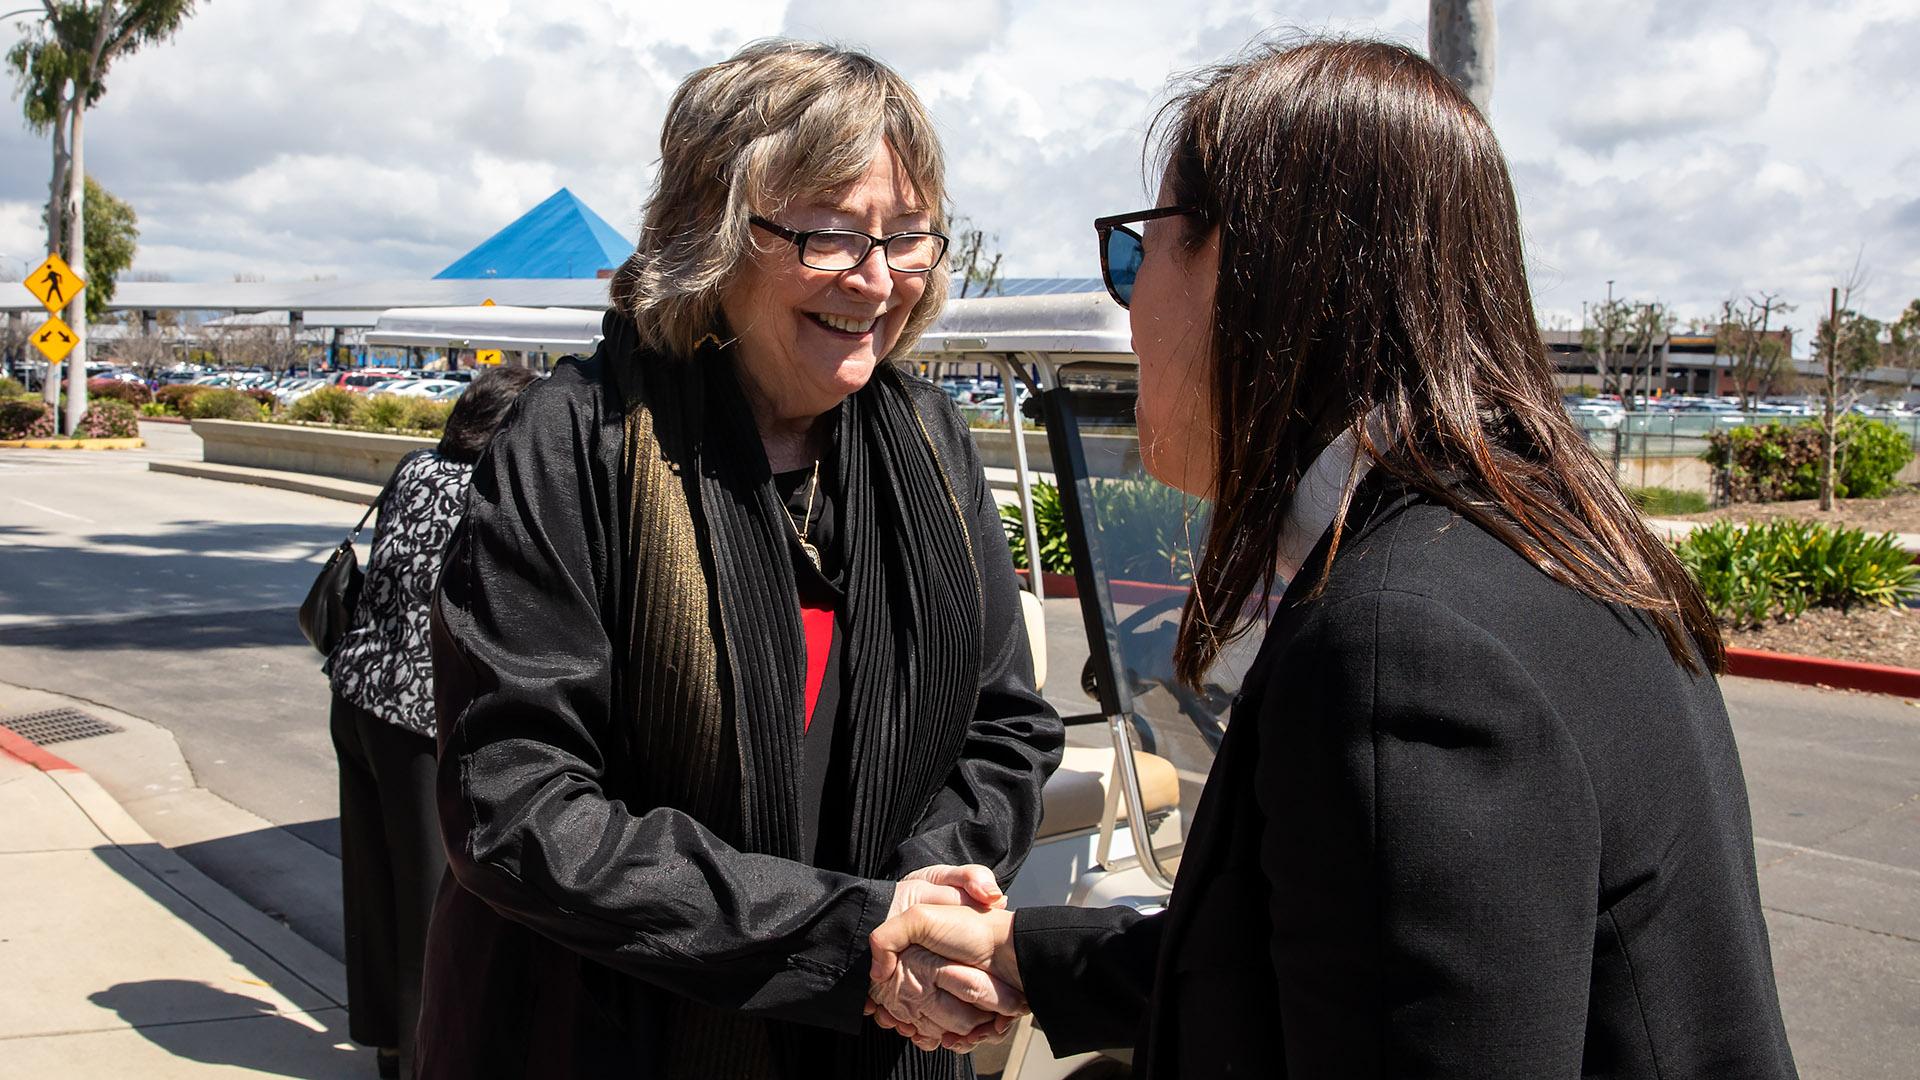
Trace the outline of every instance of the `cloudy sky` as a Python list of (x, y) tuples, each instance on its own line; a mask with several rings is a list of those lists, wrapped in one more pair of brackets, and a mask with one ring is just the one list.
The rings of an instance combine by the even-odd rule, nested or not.
[[(572, 0), (205, 0), (175, 41), (120, 62), (88, 124), (88, 171), (138, 210), (143, 234), (135, 269), (185, 280), (426, 277), (563, 184), (630, 235), (651, 177), (663, 107), (679, 78), (755, 38), (781, 33), (866, 45), (920, 88), (946, 140), (956, 207), (998, 234), (1012, 276), (1097, 275), (1091, 218), (1151, 204), (1141, 170), (1141, 135), (1175, 73), (1224, 58), (1264, 33), (1293, 30), (1365, 33), (1424, 47), (1426, 0), (1324, 2), (955, 0), (930, 5), (751, 0), (634, 4)], [(1788, 321), (1810, 328), (1832, 285), (1862, 267), (1856, 307), (1885, 317), (1920, 293), (1920, 4), (1898, 0), (1515, 0), (1498, 5), (1500, 43), (1492, 114), (1520, 190), (1538, 304), (1548, 324), (1577, 323), (1582, 302), (1616, 294), (1670, 302), (1684, 315), (1706, 315), (1736, 291), (1779, 290), (1800, 307)], [(0, 121), (0, 253), (0, 276), (14, 277), (43, 244), (37, 218), (48, 180), (47, 144), (16, 121)], [(12, 23), (0, 28), (0, 49), (19, 37)]]

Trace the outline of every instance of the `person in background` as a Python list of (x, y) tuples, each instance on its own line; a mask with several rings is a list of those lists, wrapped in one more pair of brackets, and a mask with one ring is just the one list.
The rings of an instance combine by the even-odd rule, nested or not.
[[(882, 1021), (927, 1037), (891, 1004), (896, 955), (915, 945), (990, 970), (1024, 994), (1056, 1053), (1134, 1045), (1137, 1077), (1716, 1078), (1793, 1078), (1759, 896), (1747, 790), (1716, 676), (1725, 663), (1720, 631), (1695, 582), (1642, 520), (1561, 407), (1531, 302), (1514, 191), (1492, 129), (1467, 98), (1425, 59), (1398, 45), (1339, 40), (1263, 49), (1209, 73), (1165, 112), (1165, 173), (1156, 208), (1097, 222), (1109, 289), (1129, 311), (1140, 368), (1138, 422), (1144, 467), (1213, 507), (1174, 655), (1176, 671), (1194, 685), (1235, 636), (1265, 629), (1185, 844), (1169, 906), (1149, 916), (1130, 909), (917, 907), (880, 928), (873, 940)], [(1269, 618), (1264, 600), (1281, 580), (1286, 592)]]
[(473, 468), (511, 404), (539, 376), (525, 368), (498, 368), (483, 374), (452, 408), (439, 445), (403, 456), (381, 496), (367, 569), (352, 624), (325, 662), (332, 692), (331, 732), (339, 763), (341, 845), (350, 1037), (375, 1048), (381, 1077), (392, 1077), (410, 1069), (428, 917), (445, 865), (434, 808), (436, 737), (428, 627), (430, 605), (445, 549), (461, 517)]
[[(995, 503), (963, 420), (944, 391), (894, 365), (941, 309), (947, 288), (943, 162), (934, 128), (914, 92), (894, 71), (858, 51), (772, 40), (688, 76), (670, 103), (637, 250), (614, 278), (602, 345), (590, 359), (570, 358), (523, 398), (478, 470), (435, 606), (434, 660), (442, 745), (439, 806), (451, 873), (434, 907), (420, 1040), (423, 1077), (801, 1078), (959, 1080), (969, 1065), (943, 1048), (922, 1052), (866, 1021), (868, 935), (889, 913), (919, 901), (993, 906), (1031, 845), (1064, 729), (1036, 690), (1017, 584)], [(1005, 1027), (1002, 1019), (944, 993), (927, 1000), (951, 1032)]]

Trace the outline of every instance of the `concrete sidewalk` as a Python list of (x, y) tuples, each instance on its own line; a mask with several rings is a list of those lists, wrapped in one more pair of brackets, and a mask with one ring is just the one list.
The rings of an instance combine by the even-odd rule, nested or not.
[[(1658, 518), (1647, 518), (1646, 522), (1656, 535), (1670, 542), (1679, 540), (1707, 523), (1699, 521)], [(1896, 542), (1907, 552), (1920, 556), (1920, 534), (1910, 533), (1895, 533)]]
[(8, 731), (0, 730), (0, 969), (8, 978), (0, 1003), (0, 1078), (33, 1078), (277, 1076), (308, 1078), (373, 1076), (373, 1055), (347, 1042), (344, 973), (340, 965), (152, 840), (86, 773)]

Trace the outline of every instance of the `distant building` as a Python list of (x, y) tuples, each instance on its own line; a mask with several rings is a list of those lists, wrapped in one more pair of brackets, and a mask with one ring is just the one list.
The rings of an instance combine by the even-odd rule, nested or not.
[[(1697, 395), (1737, 395), (1738, 389), (1733, 368), (1734, 358), (1716, 353), (1716, 336), (1710, 333), (1677, 332), (1656, 343), (1650, 363), (1651, 372), (1641, 374), (1639, 386), (1652, 393)], [(1593, 355), (1585, 351), (1581, 330), (1548, 330), (1543, 335), (1555, 367), (1556, 382), (1566, 390), (1584, 386), (1599, 390), (1603, 381)], [(1790, 357), (1792, 350), (1792, 330), (1769, 331), (1765, 337), (1778, 342)], [(1622, 352), (1638, 353), (1637, 345), (1621, 345)], [(1784, 386), (1775, 392), (1792, 392)]]
[(635, 244), (564, 187), (436, 274), (435, 280), (460, 279), (588, 279), (608, 277), (632, 252)]

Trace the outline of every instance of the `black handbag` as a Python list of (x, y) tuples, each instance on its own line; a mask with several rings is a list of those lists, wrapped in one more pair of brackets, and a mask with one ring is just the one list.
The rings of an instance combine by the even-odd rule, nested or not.
[(298, 622), (303, 635), (324, 656), (329, 656), (351, 626), (360, 595), (363, 579), (353, 542), (380, 504), (385, 493), (384, 489), (346, 538), (332, 553), (320, 571), (298, 611)]

